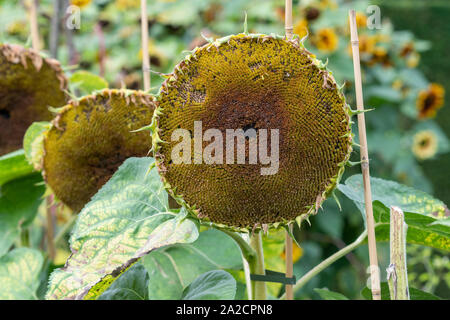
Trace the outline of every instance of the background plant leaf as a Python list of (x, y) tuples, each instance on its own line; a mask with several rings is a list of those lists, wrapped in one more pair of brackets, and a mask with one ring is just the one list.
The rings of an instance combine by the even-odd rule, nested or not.
[(155, 249), (175, 243), (187, 243), (195, 241), (198, 236), (198, 230), (194, 222), (188, 219), (181, 213), (177, 215), (169, 211), (167, 195), (155, 167), (149, 170), (154, 161), (152, 158), (130, 158), (125, 161), (109, 181), (105, 184), (80, 213), (76, 224), (70, 239), (72, 254), (66, 263), (65, 267), (55, 271), (51, 277), (47, 298), (52, 299), (95, 299), (109, 287), (117, 278), (142, 256)]
[(242, 268), (242, 259), (239, 248), (231, 238), (222, 232), (215, 229), (211, 229), (201, 232), (197, 240), (190, 244), (177, 244), (156, 250), (152, 252), (143, 258), (142, 262), (148, 271), (149, 275), (149, 299), (180, 299), (185, 288), (200, 275), (208, 271), (219, 269), (238, 269)]
[(131, 267), (121, 276), (102, 294), (100, 296), (98, 300), (148, 300), (148, 274), (146, 270), (141, 263), (137, 263)]
[(185, 300), (230, 300), (234, 299), (236, 292), (236, 282), (232, 275), (225, 271), (221, 270), (213, 270), (205, 273), (196, 278), (183, 292), (182, 299)]
[(94, 91), (103, 89), (108, 87), (108, 83), (106, 80), (99, 76), (87, 71), (80, 70), (80, 71), (75, 72), (71, 75), (70, 79), (70, 83), (74, 85), (78, 89), (82, 92), (83, 95), (90, 94)]
[(0, 296), (0, 300), (37, 300), (36, 291), (39, 286), (39, 274), (42, 268), (43, 262), (43, 258), (40, 252), (36, 250), (27, 248), (17, 248), (0, 258), (0, 281), (1, 285)]
[(26, 227), (32, 222), (36, 215), (45, 190), (40, 174), (35, 174), (11, 181), (0, 187), (0, 257), (6, 253), (14, 242), (20, 235), (21, 228)]
[[(414, 288), (409, 287), (410, 296), (410, 300), (440, 300), (442, 299), (430, 293)], [(389, 288), (387, 282), (381, 282), (381, 299), (384, 300), (390, 300), (390, 295)], [(372, 300), (372, 295), (371, 290), (367, 287), (366, 287), (361, 291), (361, 295), (367, 300)]]
[(328, 290), (330, 289), (325, 288), (319, 289), (321, 288), (315, 288), (314, 291), (324, 300), (349, 300), (347, 297), (339, 293)]
[(25, 156), (29, 163), (33, 165), (35, 169), (41, 167), (41, 162), (43, 155), (43, 140), (44, 136), (43, 133), (48, 130), (51, 126), (49, 122), (33, 122), (27, 130), (24, 136), (24, 144), (23, 142)]
[(20, 149), (0, 157), (0, 186), (1, 186), (9, 181), (31, 174), (34, 170), (30, 163), (26, 160), (24, 150)]

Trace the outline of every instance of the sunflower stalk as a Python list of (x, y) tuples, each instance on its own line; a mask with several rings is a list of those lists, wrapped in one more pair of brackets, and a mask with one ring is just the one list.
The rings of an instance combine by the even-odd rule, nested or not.
[[(250, 244), (253, 249), (256, 253), (256, 258), (254, 263), (249, 263), (250, 269), (251, 274), (260, 275), (265, 275), (264, 257), (263, 253), (262, 238), (262, 232), (258, 231), (253, 234), (250, 239)], [(253, 300), (267, 300), (266, 290), (266, 286), (265, 282), (261, 281), (252, 281)]]

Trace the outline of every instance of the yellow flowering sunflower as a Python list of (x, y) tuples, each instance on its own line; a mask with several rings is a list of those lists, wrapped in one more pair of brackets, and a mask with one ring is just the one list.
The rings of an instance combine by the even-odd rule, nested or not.
[(91, 2), (91, 0), (71, 0), (71, 5), (73, 5), (77, 6), (81, 8), (88, 6)]
[(115, 4), (118, 9), (130, 9), (139, 8), (140, 6), (140, 0), (116, 0), (115, 3)]
[(293, 30), (294, 34), (296, 34), (301, 38), (302, 38), (308, 34), (308, 21), (305, 19), (300, 19), (294, 24), (294, 28)]
[(366, 27), (367, 23), (367, 18), (365, 14), (361, 12), (357, 12), (356, 15), (356, 23), (358, 28), (362, 28)]
[(436, 135), (433, 131), (429, 130), (423, 130), (415, 134), (413, 138), (412, 150), (414, 154), (419, 160), (423, 160), (431, 158), (436, 154), (438, 147), (438, 140)]
[(331, 28), (324, 28), (319, 30), (315, 38), (315, 43), (318, 49), (322, 51), (330, 52), (334, 52), (337, 49), (338, 45), (338, 37), (334, 30)]
[[(293, 256), (292, 254), (293, 259), (293, 263), (297, 262), (302, 256), (303, 254), (303, 249), (294, 243), (293, 246)], [(285, 260), (286, 258), (285, 251), (283, 251), (281, 255), (282, 259)]]
[(420, 91), (417, 100), (417, 105), (418, 115), (419, 119), (422, 119), (434, 117), (438, 109), (442, 108), (444, 101), (445, 89), (441, 85), (436, 83), (431, 83), (427, 90)]

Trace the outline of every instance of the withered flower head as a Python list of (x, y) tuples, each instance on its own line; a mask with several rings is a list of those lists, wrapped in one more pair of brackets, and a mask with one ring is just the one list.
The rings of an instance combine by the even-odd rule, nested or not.
[(102, 186), (106, 183), (123, 161), (130, 157), (146, 156), (151, 146), (151, 139), (148, 132), (131, 132), (147, 125), (151, 120), (155, 104), (153, 97), (143, 92), (124, 90), (108, 90), (84, 97), (77, 101), (72, 101), (61, 110), (53, 121), (51, 129), (45, 134), (44, 141), (43, 173), (45, 180), (58, 198), (75, 211), (79, 211)]
[(8, 153), (21, 148), (26, 129), (35, 121), (50, 121), (53, 116), (48, 107), (60, 107), (66, 103), (66, 95), (64, 91), (67, 87), (67, 80), (57, 60), (44, 58), (36, 51), (18, 45), (0, 44), (0, 155)]
[[(349, 109), (333, 78), (319, 61), (296, 40), (289, 41), (275, 36), (239, 34), (219, 39), (196, 50), (177, 66), (172, 74), (161, 87), (155, 118), (157, 126), (153, 134), (153, 140), (156, 162), (166, 188), (175, 199), (200, 218), (209, 221), (219, 227), (243, 230), (274, 227), (304, 218), (310, 213), (315, 213), (326, 196), (332, 191), (343, 172), (345, 163), (350, 155), (352, 142)], [(202, 134), (209, 129), (217, 129), (225, 136), (226, 130), (255, 130), (257, 139), (261, 139), (261, 131), (279, 130), (279, 170), (273, 175), (261, 175), (261, 168), (267, 167), (261, 163), (249, 164), (249, 141), (256, 137), (249, 137), (245, 145), (246, 162), (242, 164), (227, 164), (224, 151), (222, 163), (208, 164), (194, 164), (196, 152), (193, 145), (189, 163), (176, 163), (172, 156), (172, 151), (179, 141), (172, 141), (172, 134), (179, 128), (195, 132), (194, 121), (202, 121)], [(203, 140), (203, 149), (209, 144)]]

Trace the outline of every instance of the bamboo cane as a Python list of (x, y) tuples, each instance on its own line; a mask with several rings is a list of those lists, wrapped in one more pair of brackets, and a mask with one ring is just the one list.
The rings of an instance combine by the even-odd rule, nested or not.
[[(285, 247), (285, 253), (286, 273), (286, 277), (290, 279), (293, 275), (293, 240), (288, 232), (286, 230)], [(288, 40), (292, 39), (293, 35), (292, 14), (292, 0), (285, 0), (285, 35)], [(286, 295), (286, 300), (293, 300), (293, 285), (288, 285), (288, 283), (285, 287)], [(293, 230), (292, 225), (291, 224), (289, 227), (291, 235)]]
[[(372, 292), (373, 300), (380, 300), (381, 298), (379, 271), (377, 255), (375, 232), (372, 203), (368, 154), (365, 123), (364, 113), (362, 112), (358, 114), (358, 124), (360, 147), (360, 152), (361, 166), (363, 178), (365, 206), (366, 221), (368, 236), (368, 240), (370, 267), (371, 288)], [(355, 10), (350, 10), (349, 15), (354, 71), (357, 108), (358, 111), (364, 111), (362, 86), (360, 65), (359, 48), (359, 43), (357, 31), (356, 18)]]
[(49, 47), (51, 56), (56, 59), (58, 58), (58, 43), (59, 39), (60, 23), (62, 4), (63, 3), (59, 0), (53, 0), (53, 14), (51, 18), (51, 25), (49, 39)]
[(38, 0), (31, 0), (30, 2), (29, 9), (29, 13), (30, 25), (32, 42), (32, 46), (34, 50), (38, 51), (42, 48), (41, 47), (39, 39), (38, 25), (37, 18), (37, 12)]
[(142, 53), (142, 65), (144, 81), (144, 90), (146, 91), (150, 90), (151, 85), (150, 74), (150, 60), (148, 46), (148, 24), (147, 9), (147, 5), (146, 0), (141, 0), (141, 31)]

